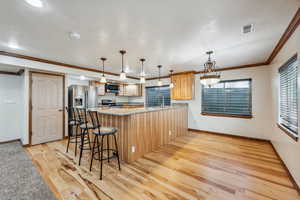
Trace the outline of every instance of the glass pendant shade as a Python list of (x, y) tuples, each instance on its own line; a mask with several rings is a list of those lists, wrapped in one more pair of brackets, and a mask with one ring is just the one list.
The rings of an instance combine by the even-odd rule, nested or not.
[(141, 72), (140, 79), (140, 83), (143, 84), (146, 82), (145, 77), (144, 66), (144, 62), (147, 60), (145, 58), (141, 58), (140, 60), (141, 64)]
[(171, 82), (169, 86), (171, 89), (174, 88), (174, 84)]
[(170, 77), (171, 81), (169, 87), (170, 89), (174, 88), (174, 85), (172, 81), (172, 76), (173, 70), (170, 70)]
[(126, 78), (126, 73), (125, 72), (121, 72), (120, 74), (120, 78), (121, 80), (125, 80), (127, 77)]
[(211, 86), (217, 84), (220, 80), (220, 75), (205, 75), (201, 77), (200, 76), (200, 80), (201, 84), (202, 84), (206, 86)]
[(124, 71), (124, 54), (126, 54), (126, 51), (125, 50), (121, 50), (119, 51), (122, 57), (122, 70), (120, 74), (120, 78), (121, 80), (125, 80), (127, 77), (126, 78), (126, 73)]
[(107, 83), (106, 77), (104, 76), (102, 76), (100, 80), (100, 83)]
[(157, 83), (158, 86), (162, 86), (162, 81), (160, 79)]
[(140, 77), (140, 83), (143, 84), (145, 83), (145, 77)]
[(105, 74), (105, 69), (104, 71), (105, 66), (104, 62), (108, 59), (107, 58), (101, 57), (102, 63), (102, 71), (103, 73), (101, 78), (100, 79), (100, 83), (106, 83), (107, 82), (104, 72)]

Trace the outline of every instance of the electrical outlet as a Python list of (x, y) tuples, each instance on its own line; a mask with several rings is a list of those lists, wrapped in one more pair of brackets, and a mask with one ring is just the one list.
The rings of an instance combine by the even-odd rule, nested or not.
[(131, 151), (134, 153), (136, 151), (135, 146), (132, 146)]
[(169, 130), (169, 136), (173, 135), (172, 134), (171, 130)]

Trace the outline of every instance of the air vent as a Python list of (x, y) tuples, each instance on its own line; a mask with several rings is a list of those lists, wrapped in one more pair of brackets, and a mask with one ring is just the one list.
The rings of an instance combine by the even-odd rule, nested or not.
[(247, 34), (253, 32), (254, 31), (254, 27), (253, 24), (249, 24), (244, 26), (243, 25), (242, 30), (243, 34)]

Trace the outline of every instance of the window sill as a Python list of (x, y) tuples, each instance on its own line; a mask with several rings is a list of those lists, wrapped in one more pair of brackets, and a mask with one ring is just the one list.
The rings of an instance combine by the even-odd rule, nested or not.
[(211, 113), (206, 113), (202, 112), (201, 115), (208, 116), (222, 117), (226, 117), (237, 118), (250, 119), (254, 117), (251, 115), (244, 115), (228, 114), (219, 114), (213, 113), (215, 114)]
[(297, 142), (298, 140), (298, 136), (297, 136), (286, 128), (281, 125), (282, 124), (277, 123), (277, 127), (281, 129), (281, 130), (295, 141)]

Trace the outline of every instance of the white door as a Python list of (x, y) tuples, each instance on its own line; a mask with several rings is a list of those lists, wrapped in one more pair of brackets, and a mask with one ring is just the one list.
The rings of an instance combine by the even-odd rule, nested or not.
[(32, 128), (31, 145), (39, 144), (60, 139), (62, 139), (63, 135), (63, 115), (64, 111), (63, 106), (63, 89), (64, 85), (62, 76), (51, 75), (35, 73), (32, 73), (32, 118), (31, 122), (32, 124)]

